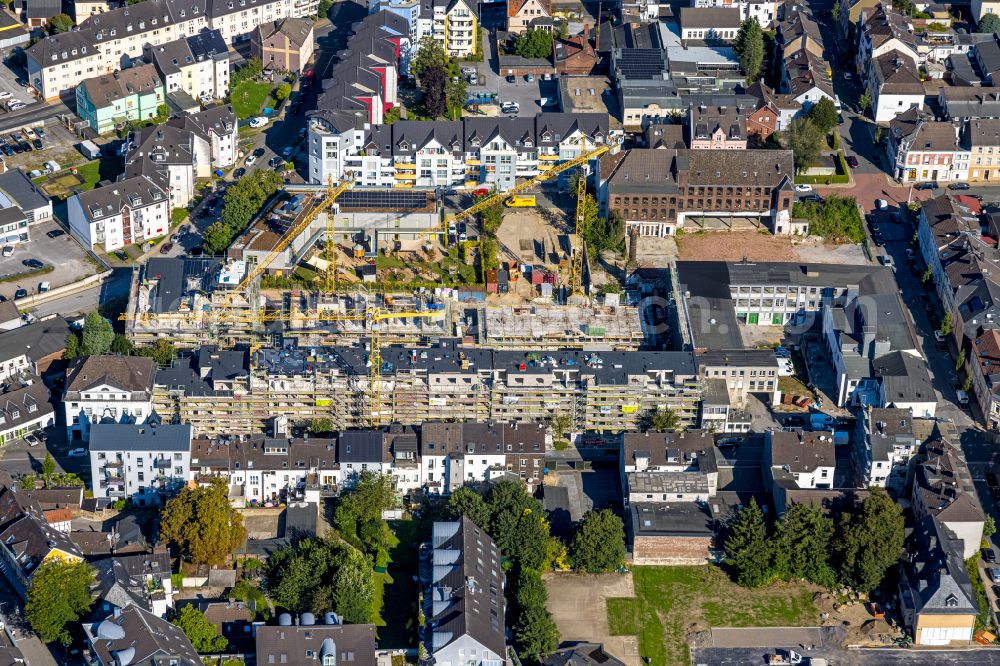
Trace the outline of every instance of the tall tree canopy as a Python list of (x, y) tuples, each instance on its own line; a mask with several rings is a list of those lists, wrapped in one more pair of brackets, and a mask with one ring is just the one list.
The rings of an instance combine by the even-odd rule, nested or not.
[(224, 481), (218, 480), (206, 487), (184, 488), (180, 494), (168, 501), (162, 513), (160, 530), (162, 538), (176, 545), (195, 562), (213, 565), (222, 564), (233, 551), (245, 542), (246, 536), (242, 515), (231, 507), (228, 497), (228, 489)]
[(742, 508), (730, 527), (729, 534), (725, 542), (726, 559), (736, 571), (739, 584), (748, 587), (759, 587), (769, 582), (773, 577), (771, 562), (771, 553), (767, 538), (763, 515), (755, 500), (751, 499), (750, 503)]
[(870, 591), (879, 585), (889, 570), (897, 564), (904, 545), (904, 519), (901, 507), (890, 498), (883, 489), (874, 488), (869, 496), (865, 498), (858, 512), (844, 515), (840, 538), (836, 540), (842, 581), (863, 592)]
[(734, 48), (745, 74), (748, 84), (756, 80), (759, 76), (764, 57), (764, 42), (762, 29), (756, 18), (750, 17), (743, 21), (735, 39)]
[(203, 613), (193, 604), (188, 604), (182, 608), (172, 623), (180, 628), (198, 653), (214, 653), (221, 652), (227, 649), (229, 642), (224, 636), (220, 635), (215, 625), (208, 621)]
[(41, 565), (32, 577), (27, 597), (25, 616), (30, 626), (45, 643), (59, 640), (67, 646), (71, 641), (69, 626), (75, 623), (89, 611), (94, 602), (90, 589), (95, 580), (94, 571), (84, 562), (69, 563), (58, 560), (49, 560)]
[(111, 323), (97, 312), (95, 311), (87, 314), (84, 321), (80, 353), (85, 356), (107, 354), (110, 350), (115, 335)]
[(575, 570), (591, 573), (611, 572), (623, 565), (626, 553), (624, 527), (621, 518), (608, 509), (596, 511), (588, 511), (569, 545), (569, 557)]

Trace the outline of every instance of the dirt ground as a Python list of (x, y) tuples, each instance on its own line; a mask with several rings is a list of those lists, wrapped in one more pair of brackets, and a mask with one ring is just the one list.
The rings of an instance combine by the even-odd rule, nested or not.
[(841, 626), (846, 632), (843, 642), (843, 646), (854, 645), (885, 645), (891, 643), (895, 637), (902, 636), (902, 632), (885, 620), (893, 621), (891, 615), (886, 615), (885, 619), (875, 618), (863, 602), (837, 596), (832, 593), (822, 592), (815, 595), (813, 600), (816, 607), (820, 612), (823, 626)]
[(550, 597), (547, 606), (560, 632), (562, 641), (587, 641), (601, 643), (610, 654), (622, 660), (629, 666), (640, 666), (636, 636), (610, 636), (606, 600), (610, 597), (631, 597), (635, 595), (632, 574), (597, 576), (563, 574), (551, 575), (544, 577)]
[(827, 245), (814, 238), (796, 239), (771, 235), (753, 231), (735, 231), (731, 232), (712, 232), (684, 233), (677, 237), (679, 260), (704, 260), (739, 261), (745, 258), (751, 261), (789, 262), (802, 261), (818, 263), (859, 264), (869, 263), (858, 245)]
[(498, 240), (517, 255), (524, 263), (541, 264), (553, 269), (557, 268), (556, 255), (560, 255), (568, 249), (563, 245), (567, 242), (566, 235), (568, 230), (567, 221), (561, 211), (541, 208), (505, 209), (503, 222), (497, 234)]

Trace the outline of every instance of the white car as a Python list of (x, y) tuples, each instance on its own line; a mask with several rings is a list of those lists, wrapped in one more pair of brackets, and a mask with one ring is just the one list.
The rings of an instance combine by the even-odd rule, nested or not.
[(888, 207), (888, 202), (884, 199), (875, 199), (875, 205), (878, 210), (886, 210)]
[(812, 185), (806, 184), (801, 184), (795, 186), (795, 191), (801, 193), (808, 193), (813, 191)]
[(270, 120), (267, 117), (259, 116), (251, 119), (248, 125), (253, 128), (258, 128), (266, 126)]
[(76, 448), (71, 450), (66, 455), (71, 458), (82, 457), (87, 457), (87, 450), (84, 448)]
[(461, 74), (468, 76), (477, 73), (477, 69), (474, 67), (468, 66), (460, 69)]
[(794, 367), (791, 360), (786, 358), (778, 358), (778, 376), (790, 376), (794, 375)]
[(14, 255), (14, 247), (9, 245), (3, 247), (2, 252), (2, 256), (7, 257)]
[(248, 155), (244, 162), (246, 166), (250, 166), (253, 165), (256, 161), (256, 157), (255, 155), (251, 153), (252, 154)]
[(7, 91), (0, 91), (0, 99), (7, 99), (12, 97), (12, 93), (11, 93)]

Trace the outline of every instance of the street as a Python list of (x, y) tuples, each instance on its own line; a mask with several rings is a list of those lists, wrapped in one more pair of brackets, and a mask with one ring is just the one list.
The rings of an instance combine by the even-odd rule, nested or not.
[(58, 314), (70, 320), (94, 310), (101, 304), (113, 302), (117, 300), (127, 298), (132, 272), (130, 268), (120, 268), (114, 270), (113, 274), (103, 284), (90, 287), (69, 295), (51, 300), (30, 308), (30, 312), (38, 318), (43, 318), (51, 315)]

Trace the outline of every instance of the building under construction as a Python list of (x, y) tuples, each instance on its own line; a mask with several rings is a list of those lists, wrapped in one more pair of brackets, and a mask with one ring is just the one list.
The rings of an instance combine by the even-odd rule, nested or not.
[(517, 423), (545, 421), (556, 415), (570, 415), (576, 429), (608, 433), (637, 428), (642, 416), (653, 409), (668, 408), (678, 415), (681, 428), (697, 427), (700, 420), (701, 386), (692, 352), (589, 352), (581, 350), (508, 351), (466, 347), (452, 338), (430, 346), (386, 346), (382, 351), (381, 384), (375, 392), (370, 385), (371, 350), (365, 346), (261, 349), (255, 353), (206, 349), (156, 373), (154, 407), (161, 416), (192, 424), (198, 434), (261, 432), (272, 417), (282, 414), (294, 423), (329, 417), (336, 429), (367, 427), (372, 423), (420, 424), (429, 421), (490, 421)]
[(527, 304), (522, 306), (488, 306), (480, 310), (481, 333), (478, 343), (493, 348), (529, 348), (548, 349), (601, 347), (620, 350), (637, 350), (646, 343), (638, 308), (630, 306), (564, 305)]

